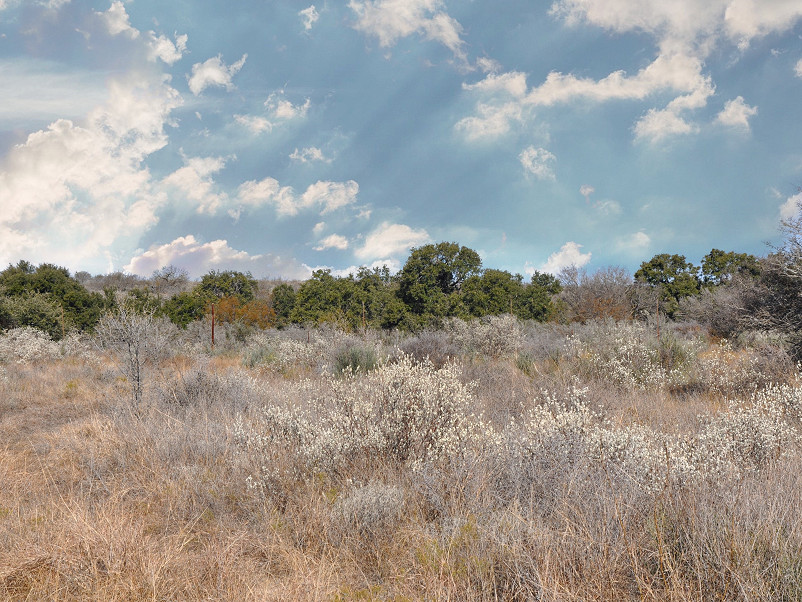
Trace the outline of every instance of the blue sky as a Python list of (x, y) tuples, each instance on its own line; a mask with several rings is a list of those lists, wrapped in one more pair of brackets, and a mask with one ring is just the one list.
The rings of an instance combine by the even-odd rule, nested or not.
[(0, 0), (0, 262), (49, 262), (95, 273), (122, 270), (147, 276), (163, 265), (174, 264), (198, 276), (212, 269), (238, 269), (260, 277), (304, 278), (320, 266), (344, 274), (358, 265), (401, 267), (412, 246), (453, 240), (479, 251), (485, 266), (523, 273), (558, 270), (572, 263), (590, 270), (615, 264), (633, 270), (657, 253), (680, 253), (697, 263), (712, 247), (762, 255), (778, 237), (778, 220), (794, 215), (802, 181), (802, 3), (798, 0), (353, 0), (329, 1), (201, 0)]

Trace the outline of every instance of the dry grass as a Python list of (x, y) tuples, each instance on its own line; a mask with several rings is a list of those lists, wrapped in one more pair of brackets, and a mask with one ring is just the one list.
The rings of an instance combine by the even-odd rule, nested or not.
[[(802, 595), (802, 457), (795, 439), (754, 469), (687, 482), (657, 475), (658, 486), (639, 480), (629, 457), (598, 459), (588, 442), (600, 433), (612, 436), (637, 427), (670, 437), (695, 437), (706, 428), (699, 416), (735, 416), (739, 410), (689, 370), (684, 388), (675, 379), (660, 387), (627, 387), (588, 368), (600, 365), (591, 357), (556, 351), (551, 331), (547, 351), (520, 360), (514, 354), (488, 357), (472, 353), (459, 356), (462, 382), (475, 381), (469, 410), (485, 420), (469, 440), (448, 441), (448, 455), (402, 456), (350, 447), (349, 461), (328, 472), (309, 460), (309, 447), (267, 441), (258, 454), (243, 445), (235, 424), (260, 425), (262, 406), (296, 410), (312, 421), (347, 409), (348, 382), (322, 376), (319, 367), (279, 368), (265, 363), (245, 369), (243, 355), (176, 351), (150, 370), (146, 403), (134, 413), (127, 384), (106, 360), (75, 355), (0, 365), (0, 600), (652, 600), (798, 600)], [(747, 353), (702, 346), (702, 359), (715, 355), (718, 368), (742, 362)], [(589, 408), (587, 431), (568, 431), (570, 410)], [(272, 481), (262, 490), (246, 485), (267, 458)], [(565, 402), (581, 387), (586, 406)], [(532, 411), (549, 407), (554, 424)], [(797, 433), (799, 416), (782, 418)], [(548, 405), (551, 398), (567, 403), (562, 411)], [(355, 376), (354, 387), (366, 387), (366, 376)], [(667, 452), (665, 474), (675, 470)], [(356, 388), (373, 396), (378, 389)]]

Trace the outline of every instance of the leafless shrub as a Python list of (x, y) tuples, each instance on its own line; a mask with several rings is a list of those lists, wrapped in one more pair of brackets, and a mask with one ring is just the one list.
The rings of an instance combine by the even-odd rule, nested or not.
[(153, 313), (138, 313), (124, 306), (116, 312), (106, 314), (100, 321), (96, 329), (96, 336), (99, 347), (111, 353), (121, 373), (131, 385), (131, 405), (136, 411), (140, 408), (147, 382), (145, 372), (169, 351), (170, 338), (175, 334), (175, 327), (165, 319), (154, 317)]
[(565, 308), (564, 316), (567, 321), (585, 322), (596, 319), (624, 320), (633, 317), (633, 307), (631, 301), (631, 294), (633, 287), (633, 278), (624, 268), (618, 267), (603, 268), (591, 274), (572, 266), (563, 270), (558, 277), (564, 288), (559, 296)]

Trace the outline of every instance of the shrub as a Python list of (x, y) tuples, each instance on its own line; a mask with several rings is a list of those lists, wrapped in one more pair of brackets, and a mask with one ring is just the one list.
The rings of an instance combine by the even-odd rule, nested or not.
[(338, 350), (335, 354), (335, 362), (334, 369), (336, 374), (350, 373), (354, 374), (360, 372), (365, 373), (377, 367), (379, 359), (375, 348), (367, 345), (345, 345)]
[(115, 313), (110, 313), (101, 318), (96, 330), (98, 344), (102, 349), (110, 351), (117, 364), (120, 371), (130, 384), (131, 390), (131, 401), (134, 408), (138, 410), (141, 404), (146, 383), (145, 371), (164, 355), (173, 334), (174, 326), (162, 318), (155, 318), (152, 313), (137, 313), (123, 306)]
[[(393, 363), (386, 363), (366, 374), (344, 372), (341, 378), (326, 377), (324, 394), (313, 396), (308, 407), (293, 408), (273, 406), (265, 407), (256, 423), (248, 429), (241, 420), (236, 428), (239, 444), (257, 461), (261, 474), (251, 480), (252, 486), (264, 492), (270, 491), (278, 480), (292, 474), (305, 480), (319, 471), (342, 477), (363, 478), (366, 465), (414, 466), (429, 462), (445, 462), (458, 455), (469, 441), (475, 423), (469, 413), (473, 385), (460, 382), (460, 368), (452, 362), (438, 370), (430, 362), (418, 363), (403, 354)], [(294, 467), (283, 472), (274, 460), (280, 457)], [(309, 387), (308, 383), (298, 383), (300, 392)]]
[(28, 326), (17, 328), (13, 328), (0, 336), (0, 361), (9, 362), (26, 363), (36, 360), (56, 357), (59, 353), (59, 346), (47, 333), (33, 327)]

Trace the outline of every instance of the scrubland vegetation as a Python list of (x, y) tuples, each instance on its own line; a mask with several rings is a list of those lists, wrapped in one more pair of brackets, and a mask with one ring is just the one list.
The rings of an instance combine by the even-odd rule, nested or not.
[(140, 314), (105, 318), (94, 335), (70, 335), (57, 342), (34, 328), (11, 329), (0, 337), (0, 472), (0, 598), (14, 600), (75, 599), (116, 600), (422, 599), (509, 600), (793, 600), (802, 597), (801, 459), (802, 381), (780, 339), (748, 332), (733, 341), (714, 338), (696, 324), (664, 322), (636, 321), (594, 320), (564, 324), (524, 322), (510, 316), (448, 321), (435, 331), (346, 333), (332, 328), (259, 330), (238, 341), (231, 326), (222, 326), (214, 349), (202, 324), (182, 330), (163, 320)]
[[(0, 501), (0, 599), (17, 600), (802, 600), (802, 389), (799, 325), (802, 266), (792, 232), (787, 245), (764, 259), (713, 250), (698, 269), (680, 256), (657, 255), (632, 276), (617, 268), (523, 279), (497, 270), (481, 270), (470, 251), (455, 245), (423, 247), (396, 277), (380, 271), (340, 279), (322, 271), (305, 283), (259, 283), (246, 274), (213, 272), (196, 284), (169, 267), (145, 283), (116, 276), (121, 285), (47, 265), (18, 264), (0, 275)], [(221, 318), (212, 347), (208, 311), (213, 302)]]

